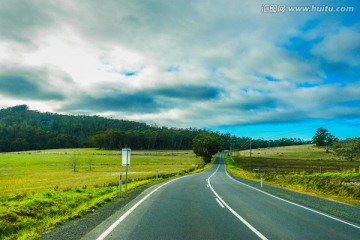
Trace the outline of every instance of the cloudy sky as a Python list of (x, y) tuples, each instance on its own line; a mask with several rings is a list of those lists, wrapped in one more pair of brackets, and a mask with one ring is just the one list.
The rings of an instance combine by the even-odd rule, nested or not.
[[(290, 0), (286, 1), (268, 0), (108, 0), (104, 1), (90, 0), (40, 0), (34, 1), (0, 0), (0, 109), (24, 103), (34, 110), (71, 114), (97, 115), (138, 121), (170, 127), (198, 127), (244, 136), (269, 138), (296, 137), (310, 139), (321, 125), (340, 138), (360, 136), (360, 4), (358, 0)], [(292, 7), (302, 7), (298, 13)]]

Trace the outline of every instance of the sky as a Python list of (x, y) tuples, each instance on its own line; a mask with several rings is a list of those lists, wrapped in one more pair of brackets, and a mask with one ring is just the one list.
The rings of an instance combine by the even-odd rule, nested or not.
[(358, 0), (228, 0), (105, 0), (36, 0), (0, 0), (0, 109), (25, 103), (32, 110), (78, 115), (98, 115), (111, 118), (137, 121), (169, 127), (184, 128), (194, 127), (227, 133), (234, 135), (268, 139), (293, 138), (311, 139), (317, 128), (323, 127), (338, 138), (360, 137), (360, 4)]

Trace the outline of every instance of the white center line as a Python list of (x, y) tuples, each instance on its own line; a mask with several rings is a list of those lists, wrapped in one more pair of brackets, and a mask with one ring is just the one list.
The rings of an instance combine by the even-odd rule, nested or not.
[(219, 205), (223, 208), (225, 208), (223, 204), (222, 204), (218, 198), (215, 198)]
[(219, 165), (215, 172), (207, 179), (208, 184), (210, 188), (216, 196), (219, 201), (234, 215), (242, 222), (251, 230), (261, 239), (263, 240), (267, 240), (267, 238), (263, 235), (248, 222), (243, 218), (234, 210), (224, 201), (212, 187), (210, 181), (211, 177), (218, 171), (220, 165)]

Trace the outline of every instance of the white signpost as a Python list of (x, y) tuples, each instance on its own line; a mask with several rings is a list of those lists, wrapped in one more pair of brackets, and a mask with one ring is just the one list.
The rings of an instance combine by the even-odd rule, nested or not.
[(127, 193), (128, 174), (128, 168), (130, 164), (131, 149), (129, 148), (123, 148), (122, 151), (122, 166), (126, 166), (126, 179), (125, 192)]

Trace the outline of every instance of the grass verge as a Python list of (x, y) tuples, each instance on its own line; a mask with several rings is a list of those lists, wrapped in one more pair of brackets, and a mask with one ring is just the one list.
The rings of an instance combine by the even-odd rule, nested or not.
[(236, 161), (235, 161), (230, 157), (226, 157), (227, 170), (235, 176), (255, 181), (260, 181), (260, 177), (262, 174), (264, 183), (269, 184), (307, 194), (320, 196), (329, 199), (360, 206), (360, 173), (350, 172), (327, 172), (319, 173), (295, 172), (297, 173), (289, 172), (275, 172), (257, 173), (246, 171), (239, 167)]
[[(118, 196), (118, 186), (96, 187), (88, 187), (84, 186), (63, 190), (56, 189), (44, 192), (27, 195), (20, 195), (10, 198), (4, 198), (0, 199), (0, 239), (8, 240), (9, 239), (39, 239), (40, 235), (47, 231), (68, 220), (78, 218), (94, 210), (103, 204), (111, 201)], [(128, 192), (145, 185), (150, 186), (178, 176), (203, 171), (206, 167), (192, 171), (186, 171), (172, 174), (168, 174), (157, 179), (147, 179), (132, 182), (128, 184)]]
[[(63, 150), (55, 150), (28, 152), (0, 154), (0, 174), (1, 178), (0, 195), (0, 239), (39, 239), (40, 235), (66, 221), (80, 217), (92, 211), (105, 203), (109, 202), (118, 196), (118, 189), (117, 182), (119, 170), (123, 171), (118, 152), (110, 151), (102, 151), (94, 149), (67, 149)], [(199, 160), (189, 151), (133, 151), (131, 171), (129, 174), (128, 193), (142, 186), (150, 186), (178, 176), (202, 171), (210, 166), (199, 165)], [(69, 159), (74, 158), (76, 156), (78, 170), (74, 173), (69, 165)], [(156, 169), (160, 169), (158, 179), (155, 178)], [(89, 162), (93, 170), (89, 171)]]

